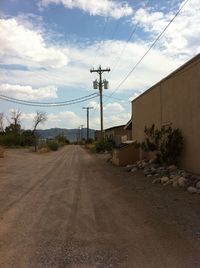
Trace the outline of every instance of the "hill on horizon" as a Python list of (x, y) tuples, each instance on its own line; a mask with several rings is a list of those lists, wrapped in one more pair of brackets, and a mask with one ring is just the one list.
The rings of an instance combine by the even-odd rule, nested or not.
[[(59, 135), (62, 135), (66, 137), (70, 142), (74, 142), (79, 140), (82, 138), (86, 139), (87, 137), (87, 128), (78, 129), (74, 129), (56, 128), (52, 128), (48, 129), (38, 129), (37, 132), (38, 133), (40, 137), (45, 138), (54, 138)], [(93, 139), (94, 139), (95, 135), (95, 130), (93, 129), (89, 129), (89, 137)]]

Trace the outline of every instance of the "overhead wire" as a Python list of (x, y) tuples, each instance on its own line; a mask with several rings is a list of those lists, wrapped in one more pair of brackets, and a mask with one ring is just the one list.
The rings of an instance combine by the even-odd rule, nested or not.
[(189, 1), (190, 0), (186, 0), (181, 6), (177, 12), (176, 12), (174, 16), (165, 27), (162, 31), (156, 38), (147, 50), (143, 55), (136, 63), (128, 73), (119, 84), (116, 88), (109, 96), (110, 97), (121, 87), (128, 78), (134, 71), (137, 67), (142, 61), (145, 57), (155, 45), (157, 42), (162, 36), (168, 28), (179, 14), (184, 7)]
[(89, 95), (84, 98), (81, 99), (81, 98), (76, 99), (69, 102), (62, 102), (48, 103), (43, 103), (31, 102), (20, 100), (3, 95), (0, 95), (0, 99), (6, 101), (11, 102), (17, 104), (29, 106), (40, 107), (47, 107), (51, 108), (52, 107), (56, 107), (72, 105), (80, 103), (96, 98), (98, 95), (98, 93), (94, 93)]
[(15, 98), (1, 94), (0, 93), (0, 97), (3, 97), (17, 101), (26, 103), (42, 105), (44, 104), (45, 105), (63, 104), (64, 104), (72, 102), (81, 100), (92, 96), (97, 94), (98, 93), (93, 93), (82, 97), (69, 100), (64, 101), (52, 102), (40, 102), (34, 101), (24, 100), (17, 98)]
[[(116, 57), (114, 63), (115, 61), (114, 67), (112, 69), (112, 73), (110, 73), (112, 77), (113, 73), (119, 64), (121, 58), (128, 45), (128, 44), (131, 40), (134, 35), (135, 34), (139, 24), (139, 23), (140, 22), (136, 23), (135, 28), (134, 26), (130, 34), (125, 42), (125, 43), (122, 48), (118, 56)], [(145, 9), (148, 5), (150, 0), (146, 0), (148, 1), (145, 4)]]

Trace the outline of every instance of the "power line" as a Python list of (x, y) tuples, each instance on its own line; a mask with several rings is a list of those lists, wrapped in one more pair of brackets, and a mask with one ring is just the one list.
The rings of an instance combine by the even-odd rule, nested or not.
[(56, 107), (72, 105), (84, 102), (92, 99), (97, 97), (98, 96), (100, 95), (98, 93), (94, 93), (83, 99), (70, 102), (62, 103), (43, 104), (37, 103), (39, 104), (35, 103), (29, 103), (16, 100), (15, 99), (0, 95), (0, 99), (6, 101), (14, 103), (28, 106), (41, 107)]
[(163, 30), (157, 37), (153, 42), (151, 45), (144, 54), (133, 67), (125, 77), (119, 84), (116, 88), (110, 95), (111, 96), (117, 91), (128, 78), (133, 72), (141, 62), (144, 58), (154, 46), (164, 33), (175, 19), (179, 14), (184, 7), (187, 3), (190, 0), (186, 0), (184, 3), (179, 9), (174, 16), (169, 22)]
[(43, 105), (50, 105), (65, 104), (70, 103), (72, 102), (81, 100), (86, 98), (91, 97), (96, 94), (98, 93), (93, 93), (89, 95), (87, 95), (82, 97), (69, 100), (57, 102), (40, 102), (32, 101), (24, 100), (16, 98), (15, 98), (1, 94), (0, 93), (0, 97), (13, 100), (16, 101), (30, 104)]
[[(128, 44), (131, 40), (137, 29), (139, 24), (139, 21), (132, 30), (122, 49), (119, 55), (115, 58), (115, 63), (113, 68), (112, 66), (112, 75), (113, 73), (119, 64), (121, 58), (123, 54), (126, 49)], [(145, 9), (148, 5), (149, 3), (149, 0), (145, 3)]]

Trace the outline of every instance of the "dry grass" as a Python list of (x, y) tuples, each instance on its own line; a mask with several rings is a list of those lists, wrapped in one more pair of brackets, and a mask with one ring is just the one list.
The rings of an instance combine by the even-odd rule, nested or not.
[(51, 150), (47, 147), (43, 147), (41, 148), (37, 151), (39, 154), (50, 152), (49, 151)]

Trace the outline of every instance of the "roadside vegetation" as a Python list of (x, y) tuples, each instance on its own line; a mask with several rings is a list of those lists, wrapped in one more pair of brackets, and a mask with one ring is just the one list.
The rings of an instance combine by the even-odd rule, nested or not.
[(113, 141), (99, 141), (99, 142), (92, 140), (94, 139), (90, 139), (87, 141), (85, 141), (85, 148), (90, 150), (91, 152), (96, 153), (101, 153), (108, 152), (112, 151), (112, 150), (114, 146), (114, 145)]
[(184, 147), (184, 142), (182, 134), (180, 129), (173, 129), (170, 127), (163, 127), (160, 129), (156, 129), (154, 124), (150, 127), (145, 127), (144, 134), (145, 132), (145, 138), (143, 142), (137, 144), (138, 147), (147, 152), (154, 152), (156, 157), (156, 161), (161, 164), (165, 164), (170, 165), (174, 164), (177, 165), (182, 152)]
[[(34, 117), (33, 122), (33, 126), (32, 130), (23, 130), (21, 126), (22, 113), (18, 110), (14, 110), (10, 113), (10, 117), (6, 117), (3, 113), (0, 113), (0, 157), (3, 157), (5, 147), (13, 148), (30, 147), (34, 148), (35, 152), (39, 150), (48, 151), (50, 150), (55, 151), (60, 147), (70, 143), (63, 135), (59, 135), (52, 140), (42, 139), (38, 136), (37, 127), (41, 124), (45, 123), (47, 120), (47, 116), (45, 112), (41, 111), (37, 111)], [(5, 128), (5, 121), (6, 119), (8, 124)]]
[(101, 141), (96, 143), (95, 145), (95, 149), (97, 153), (108, 152), (112, 151), (112, 150), (114, 146), (114, 142), (109, 140), (107, 141)]

